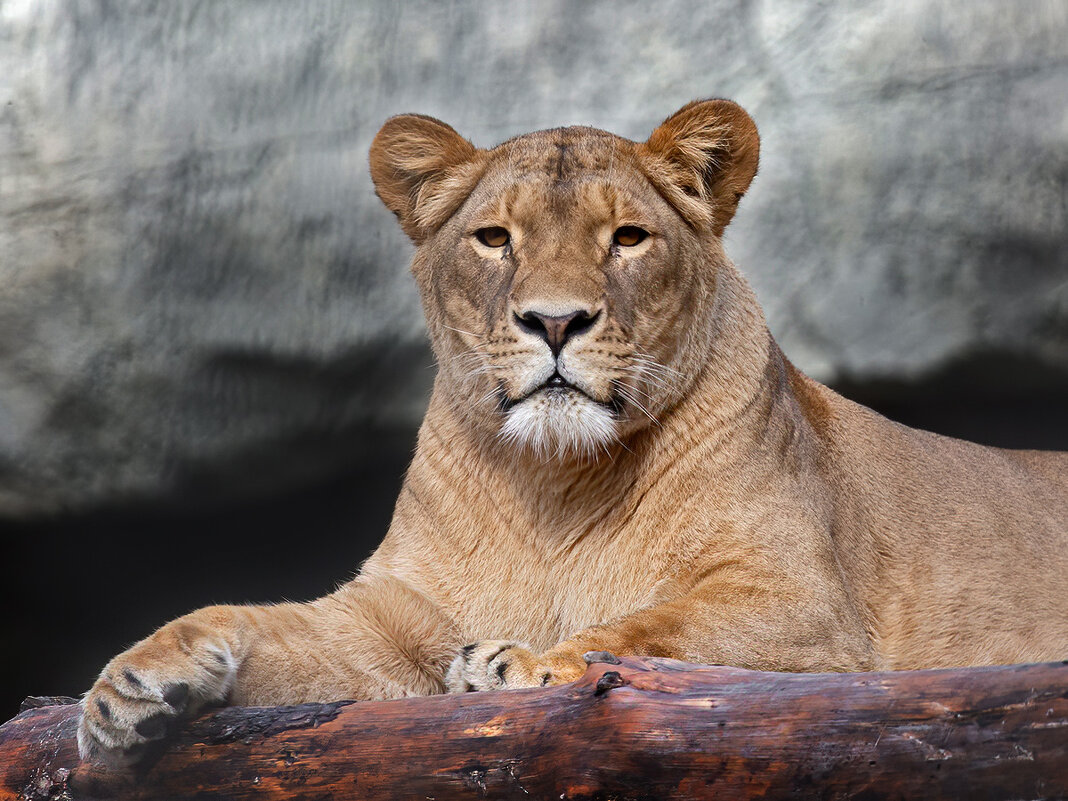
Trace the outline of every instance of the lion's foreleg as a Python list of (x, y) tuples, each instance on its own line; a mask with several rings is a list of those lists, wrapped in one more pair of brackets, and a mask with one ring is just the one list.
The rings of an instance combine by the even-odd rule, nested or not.
[(307, 604), (288, 603), (271, 606), (216, 606), (204, 608), (170, 622), (108, 663), (84, 700), (78, 740), (84, 756), (96, 756), (113, 763), (135, 762), (149, 742), (164, 737), (175, 721), (210, 703), (270, 705), (343, 699), (371, 700), (442, 692), (444, 671), (460, 645), (455, 626), (435, 604), (397, 579), (380, 576), (373, 579), (357, 578), (334, 594)]
[(811, 587), (791, 593), (778, 586), (774, 591), (750, 587), (744, 592), (725, 593), (723, 587), (705, 585), (680, 598), (643, 609), (611, 622), (582, 630), (543, 653), (534, 653), (520, 643), (488, 640), (465, 646), (450, 668), (445, 681), (450, 692), (559, 684), (575, 680), (585, 671), (584, 653), (603, 650), (618, 655), (655, 656), (773, 671), (847, 671), (875, 669), (874, 649), (857, 616), (835, 591), (814, 592)]

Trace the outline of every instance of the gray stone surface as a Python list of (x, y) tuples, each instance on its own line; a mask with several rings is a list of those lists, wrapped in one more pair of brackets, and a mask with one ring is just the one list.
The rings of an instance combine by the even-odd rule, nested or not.
[(640, 139), (675, 108), (698, 96), (730, 96), (749, 108), (764, 135), (762, 169), (728, 236), (729, 252), (752, 280), (787, 353), (819, 379), (913, 377), (974, 352), (1024, 353), (1057, 367), (1068, 365), (1068, 5), (1062, 0), (912, 0), (831, 4), (809, 0), (711, 0), (707, 2), (391, 2), (0, 0), (0, 517), (81, 509), (131, 498), (161, 499), (199, 487), (205, 497), (232, 498), (318, 477), (374, 452), (367, 432), (407, 430), (419, 419), (432, 372), (407, 263), (411, 248), (374, 196), (366, 170), (367, 145), (386, 116), (410, 110), (437, 115), (483, 146), (534, 128), (584, 122)]

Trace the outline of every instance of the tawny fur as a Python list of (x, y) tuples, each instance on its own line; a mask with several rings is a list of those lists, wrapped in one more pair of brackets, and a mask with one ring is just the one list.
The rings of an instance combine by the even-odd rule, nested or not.
[[(748, 114), (725, 100), (689, 104), (640, 144), (589, 128), (544, 130), (480, 151), (438, 120), (409, 115), (388, 120), (371, 149), (371, 166), (378, 193), (418, 246), (413, 265), (440, 369), (388, 536), (352, 582), (310, 605), (206, 608), (171, 623), (111, 661), (85, 699), (80, 738), (83, 754), (128, 762), (175, 717), (208, 702), (274, 704), (345, 698), (367, 699), (566, 682), (583, 672), (583, 652), (598, 650), (788, 671), (892, 669), (1047, 660), (1068, 655), (1068, 454), (997, 450), (906, 428), (844, 399), (798, 372), (776, 347), (751, 289), (722, 251), (720, 236), (756, 171), (760, 139)], [(580, 309), (588, 322), (554, 355), (523, 315), (564, 316)], [(636, 225), (650, 234), (634, 247), (614, 243), (614, 231)], [(508, 246), (491, 248), (475, 232), (505, 228)], [(571, 388), (545, 387), (555, 369)]]

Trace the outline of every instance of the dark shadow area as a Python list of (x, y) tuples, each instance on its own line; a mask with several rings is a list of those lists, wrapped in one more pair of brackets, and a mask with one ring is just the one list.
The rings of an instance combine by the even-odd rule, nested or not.
[(949, 363), (939, 370), (913, 380), (856, 381), (847, 378), (834, 383), (834, 389), (849, 398), (874, 409), (891, 419), (909, 426), (997, 447), (1021, 449), (1068, 450), (1068, 366), (1058, 367), (1028, 356), (992, 352), (976, 354)]
[[(31, 523), (2, 523), (5, 575), (1, 594), (5, 621), (0, 631), (0, 720), (13, 716), (25, 695), (78, 694), (86, 689), (109, 657), (169, 619), (206, 604), (312, 599), (348, 579), (386, 533), (399, 485), (415, 443), (415, 431), (368, 431), (360, 449), (364, 460), (325, 481), (284, 494), (276, 493), (227, 508), (206, 504), (203, 498), (218, 495), (190, 478), (182, 506), (119, 508)], [(905, 424), (995, 446), (1068, 450), (1068, 373), (1027, 358), (990, 354), (962, 361), (915, 381), (841, 381), (834, 387), (843, 394)]]
[(367, 457), (343, 472), (314, 485), (226, 507), (207, 503), (188, 490), (185, 503), (159, 508), (142, 505), (26, 523), (0, 522), (0, 539), (3, 543), (4, 582), (0, 588), (0, 608), (5, 613), (0, 635), (0, 721), (13, 717), (25, 695), (81, 694), (113, 655), (174, 617), (208, 604), (310, 600), (332, 591), (337, 584), (347, 581), (386, 533), (400, 484), (414, 447), (414, 430), (369, 432), (362, 451)]

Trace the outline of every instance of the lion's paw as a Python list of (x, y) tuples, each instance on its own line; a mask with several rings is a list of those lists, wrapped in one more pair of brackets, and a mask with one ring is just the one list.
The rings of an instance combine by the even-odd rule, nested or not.
[(445, 683), (447, 691), (453, 693), (489, 690), (527, 688), (561, 684), (577, 679), (585, 668), (585, 662), (534, 654), (524, 643), (504, 640), (483, 640), (465, 646), (452, 663), (446, 675)]
[(152, 637), (114, 658), (106, 667), (81, 702), (82, 711), (77, 737), (81, 758), (118, 767), (131, 765), (141, 759), (149, 745), (168, 736), (182, 716), (191, 714), (206, 704), (226, 700), (237, 672), (235, 661), (225, 644), (198, 643), (197, 647), (186, 649), (169, 649)]

